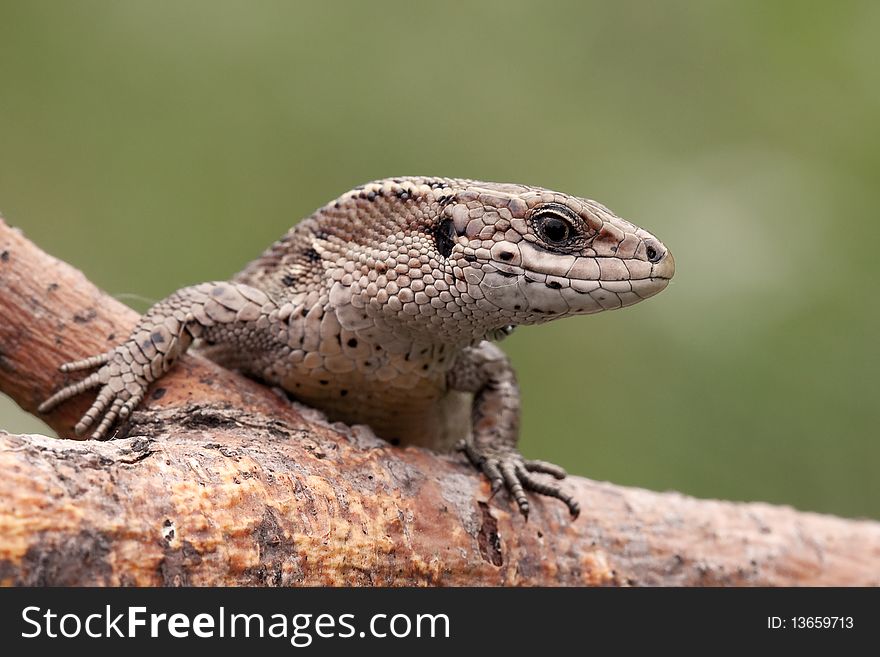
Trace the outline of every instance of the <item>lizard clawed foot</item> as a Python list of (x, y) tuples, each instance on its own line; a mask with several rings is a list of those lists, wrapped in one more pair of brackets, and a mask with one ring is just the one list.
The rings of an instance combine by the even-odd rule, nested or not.
[(558, 485), (541, 481), (532, 473), (542, 473), (549, 474), (557, 479), (562, 479), (567, 475), (563, 469), (553, 464), (537, 460), (526, 460), (514, 447), (479, 447), (462, 440), (456, 447), (465, 452), (472, 463), (486, 475), (490, 482), (493, 496), (502, 488), (506, 488), (515, 500), (521, 513), (527, 520), (529, 512), (529, 503), (526, 490), (557, 499), (566, 504), (573, 519), (578, 517), (580, 510), (578, 502), (570, 495), (562, 490)]
[(125, 344), (115, 349), (93, 357), (63, 364), (59, 368), (61, 372), (65, 373), (98, 367), (99, 369), (80, 381), (66, 386), (44, 401), (38, 408), (39, 413), (45, 413), (67, 400), (90, 389), (101, 387), (96, 399), (75, 427), (76, 435), (83, 435), (96, 421), (100, 421), (90, 437), (96, 440), (104, 439), (108, 431), (118, 418), (126, 418), (143, 399), (150, 381), (141, 373), (149, 370), (150, 364), (141, 365), (135, 361)]

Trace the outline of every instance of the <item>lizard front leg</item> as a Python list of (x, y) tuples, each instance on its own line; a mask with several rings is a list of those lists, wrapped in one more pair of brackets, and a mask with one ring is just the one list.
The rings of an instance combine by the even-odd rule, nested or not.
[(126, 418), (143, 399), (150, 384), (165, 374), (197, 337), (237, 344), (243, 349), (258, 333), (256, 324), (260, 321), (266, 322), (276, 306), (264, 292), (246, 285), (226, 282), (211, 282), (181, 289), (152, 307), (139, 321), (129, 338), (122, 344), (102, 354), (60, 365), (63, 373), (96, 368), (95, 372), (82, 380), (64, 387), (41, 404), (38, 410), (43, 414), (70, 398), (92, 388), (100, 388), (96, 400), (75, 427), (76, 435), (82, 435), (97, 421), (97, 427), (91, 435), (92, 439), (102, 439), (118, 417)]
[(484, 342), (478, 346), (466, 349), (462, 352), (448, 376), (448, 385), (450, 389), (474, 393), (472, 438), (459, 445), (473, 463), (489, 478), (494, 495), (503, 485), (511, 493), (523, 515), (528, 517), (529, 505), (526, 490), (557, 498), (567, 505), (572, 517), (577, 517), (580, 510), (578, 503), (556, 484), (541, 481), (533, 473), (545, 473), (562, 480), (567, 474), (558, 466), (542, 461), (524, 459), (516, 447), (519, 429), (520, 399), (514, 371), (504, 353), (492, 343)]

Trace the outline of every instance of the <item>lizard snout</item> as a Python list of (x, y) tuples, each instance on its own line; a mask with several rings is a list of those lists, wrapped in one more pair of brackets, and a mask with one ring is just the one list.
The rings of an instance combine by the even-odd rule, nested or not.
[(659, 240), (654, 239), (650, 239), (645, 242), (646, 248), (646, 255), (648, 260), (652, 265), (651, 278), (670, 279), (673, 277), (675, 270), (675, 261), (672, 255), (669, 251)]

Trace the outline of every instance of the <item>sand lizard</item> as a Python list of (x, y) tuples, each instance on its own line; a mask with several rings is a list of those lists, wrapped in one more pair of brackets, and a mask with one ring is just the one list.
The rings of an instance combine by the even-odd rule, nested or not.
[(650, 233), (620, 218), (599, 203), (536, 187), (442, 178), (404, 177), (376, 181), (356, 188), (304, 219), (230, 281), (205, 283), (181, 289), (148, 310), (125, 343), (103, 354), (60, 366), (63, 373), (98, 368), (86, 378), (62, 388), (40, 406), (41, 413), (90, 388), (100, 388), (96, 400), (75, 428), (79, 435), (96, 425), (90, 437), (101, 440), (118, 418), (126, 418), (143, 399), (149, 384), (162, 376), (193, 342), (214, 361), (285, 389), (293, 398), (324, 411), (330, 419), (370, 425), (379, 436), (395, 443), (422, 445), (443, 451), (459, 447), (490, 480), (493, 493), (505, 486), (525, 516), (530, 508), (526, 489), (562, 500), (576, 517), (579, 504), (555, 483), (537, 476), (537, 472), (564, 479), (564, 469), (550, 463), (524, 459), (517, 449), (520, 402), (514, 371), (502, 351), (493, 343), (516, 327), (631, 305), (664, 290), (674, 272), (674, 260), (664, 245)]

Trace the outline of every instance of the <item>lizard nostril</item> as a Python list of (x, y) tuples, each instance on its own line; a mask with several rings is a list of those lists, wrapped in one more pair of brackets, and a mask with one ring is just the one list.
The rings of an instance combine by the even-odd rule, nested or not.
[(646, 255), (649, 262), (655, 264), (662, 260), (665, 255), (665, 250), (653, 241), (646, 242)]

